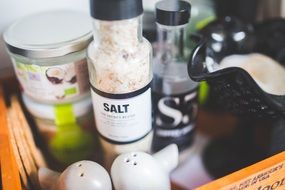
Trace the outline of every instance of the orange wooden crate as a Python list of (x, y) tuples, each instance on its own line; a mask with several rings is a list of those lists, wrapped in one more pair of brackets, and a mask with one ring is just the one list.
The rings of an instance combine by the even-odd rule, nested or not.
[[(24, 114), (23, 110), (17, 97), (13, 95), (9, 97), (10, 101), (8, 108), (5, 104), (4, 97), (4, 92), (2, 87), (0, 84), (0, 154), (2, 182), (2, 189), (5, 190), (29, 190), (34, 189), (39, 190), (40, 188), (38, 181), (37, 171), (40, 166), (46, 167), (45, 159), (44, 161), (41, 153), (36, 146), (34, 141), (32, 132)], [(10, 91), (5, 88), (5, 92)]]
[(276, 189), (285, 190), (285, 152), (283, 152), (265, 160), (253, 165), (236, 172), (232, 174), (217, 180), (213, 182), (196, 189), (198, 190), (272, 190)]

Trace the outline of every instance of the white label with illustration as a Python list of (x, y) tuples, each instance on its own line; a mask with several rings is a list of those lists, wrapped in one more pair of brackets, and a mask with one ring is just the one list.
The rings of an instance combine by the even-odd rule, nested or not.
[(69, 101), (76, 98), (81, 95), (83, 95), (89, 91), (88, 75), (88, 71), (87, 64), (85, 59), (75, 62), (61, 65), (51, 66), (42, 66), (30, 64), (26, 64), (19, 62), (16, 60), (13, 61), (16, 74), (25, 94), (32, 98), (40, 101), (57, 102), (64, 102)]
[(151, 131), (151, 91), (149, 87), (139, 93), (132, 93), (126, 94), (126, 98), (117, 98), (115, 94), (108, 94), (106, 97), (103, 92), (99, 93), (96, 90), (92, 89), (92, 95), (95, 117), (97, 129), (102, 136), (109, 140), (121, 143), (125, 143), (137, 140), (143, 137)]

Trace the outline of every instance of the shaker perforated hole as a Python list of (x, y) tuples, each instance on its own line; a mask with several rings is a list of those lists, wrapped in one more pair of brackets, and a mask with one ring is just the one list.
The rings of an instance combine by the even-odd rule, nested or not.
[(134, 162), (133, 165), (136, 166), (137, 164), (137, 162)]
[(80, 177), (83, 177), (84, 175), (84, 173), (82, 173), (81, 172)]
[(135, 153), (131, 156), (136, 157), (137, 157), (137, 154)]
[(127, 157), (125, 160), (126, 163), (129, 163), (130, 161), (129, 157), (128, 159)]
[(83, 164), (79, 164), (78, 167), (81, 167), (82, 165)]

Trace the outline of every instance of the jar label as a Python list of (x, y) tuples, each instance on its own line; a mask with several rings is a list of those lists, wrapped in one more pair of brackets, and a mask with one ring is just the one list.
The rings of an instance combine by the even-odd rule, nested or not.
[(172, 143), (178, 144), (179, 150), (186, 148), (192, 143), (193, 139), (193, 131), (197, 115), (198, 108), (197, 101), (197, 88), (189, 92), (183, 94), (177, 95), (167, 95), (153, 92), (154, 127), (155, 126), (154, 140), (153, 147), (154, 151), (157, 151)]
[(88, 70), (87, 66), (86, 59), (81, 60), (73, 63), (69, 63), (61, 65), (51, 66), (43, 66), (32, 64), (26, 64), (22, 63), (17, 60), (13, 60), (16, 75), (18, 79), (25, 94), (34, 99), (39, 101), (58, 102), (66, 102), (79, 96), (85, 94), (89, 91), (88, 74)]
[(148, 134), (151, 130), (151, 92), (150, 85), (148, 85), (143, 88), (134, 92), (123, 94), (113, 94), (105, 93), (93, 87), (91, 92), (92, 96), (95, 116), (96, 124), (97, 128), (99, 132), (105, 139), (119, 143), (129, 143), (138, 140)]

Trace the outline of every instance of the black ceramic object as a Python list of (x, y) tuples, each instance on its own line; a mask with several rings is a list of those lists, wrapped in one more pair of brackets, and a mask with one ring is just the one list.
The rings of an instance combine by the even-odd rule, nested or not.
[[(266, 156), (275, 154), (281, 151), (285, 150), (285, 127), (284, 123), (285, 105), (285, 96), (280, 96), (269, 94), (262, 90), (248, 72), (240, 68), (234, 67), (227, 68), (215, 71), (209, 70), (213, 66), (218, 65), (224, 57), (234, 54), (247, 54), (255, 51), (255, 39), (252, 29), (238, 20), (228, 17), (223, 19), (217, 20), (210, 24), (201, 32), (203, 36), (195, 40), (197, 44), (193, 51), (189, 62), (188, 69), (189, 76), (195, 81), (206, 81), (210, 86), (211, 97), (215, 98), (214, 104), (225, 111), (231, 112), (239, 116), (239, 124), (235, 132), (231, 138), (225, 139), (217, 139), (207, 146), (203, 154), (203, 162), (211, 175), (217, 178), (235, 171), (265, 158)], [(267, 146), (263, 149), (254, 141), (255, 131), (260, 128), (260, 123), (266, 122), (268, 122), (266, 126), (270, 127), (270, 141)]]
[(274, 19), (266, 20), (266, 21), (258, 23), (255, 26), (255, 31), (257, 39), (256, 51), (260, 52), (273, 58), (280, 62), (281, 64), (285, 65), (285, 19), (280, 18), (276, 18)]
[(251, 24), (247, 24), (236, 18), (227, 16), (226, 17), (214, 20), (205, 27), (199, 32), (203, 37), (203, 38), (207, 43), (207, 55), (215, 59), (215, 61), (220, 62), (225, 56), (238, 53), (239, 54), (243, 54), (248, 53), (253, 51), (255, 44), (254, 28)]
[(285, 96), (280, 96), (269, 94), (265, 92), (261, 89), (250, 75), (244, 70), (240, 68), (233, 67), (224, 69), (210, 73), (205, 65), (206, 51), (206, 44), (204, 43), (198, 46), (193, 52), (189, 65), (188, 69), (190, 77), (195, 81), (201, 81), (206, 80), (211, 86), (211, 93), (216, 94), (217, 99), (217, 103), (221, 106), (226, 110), (234, 113), (240, 115), (248, 115), (260, 117), (275, 117), (282, 114), (285, 115)]
[[(225, 20), (216, 21), (206, 28), (207, 32), (203, 32), (204, 35), (201, 40), (193, 51), (189, 62), (188, 69), (189, 75), (193, 81), (201, 81), (206, 80), (211, 88), (211, 92), (216, 99), (216, 104), (225, 110), (241, 116), (275, 118), (285, 114), (285, 96), (280, 96), (266, 93), (258, 86), (254, 79), (250, 76), (248, 72), (240, 68), (234, 67), (224, 69), (212, 72), (209, 71), (206, 65), (206, 59), (210, 59), (217, 64), (225, 57), (232, 54), (241, 54), (248, 53), (254, 49), (253, 44), (253, 39), (247, 35), (251, 35), (249, 30), (245, 30), (245, 27), (239, 21), (227, 18), (223, 19)], [(245, 37), (239, 41), (235, 41), (232, 37), (241, 32), (244, 32)], [(218, 42), (217, 42), (211, 37), (217, 33), (224, 38)], [(218, 52), (212, 48), (215, 43), (221, 44), (222, 50)]]

